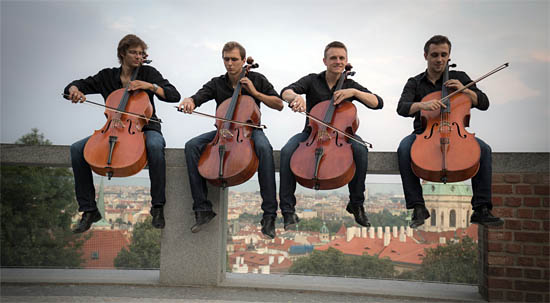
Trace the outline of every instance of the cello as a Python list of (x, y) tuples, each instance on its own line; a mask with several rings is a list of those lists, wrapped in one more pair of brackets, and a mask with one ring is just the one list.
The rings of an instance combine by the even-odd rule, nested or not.
[[(216, 121), (215, 125), (217, 129), (216, 135), (212, 141), (207, 144), (199, 159), (198, 168), (200, 175), (214, 185), (223, 188), (240, 184), (245, 182), (251, 178), (257, 170), (259, 165), (259, 161), (254, 148), (254, 143), (251, 138), (252, 132), (252, 127), (246, 124), (259, 125), (261, 114), (259, 109), (254, 100), (251, 96), (241, 94), (242, 87), (240, 80), (247, 75), (250, 69), (255, 68), (259, 66), (251, 57), (247, 57), (247, 64), (243, 67), (232, 96), (221, 103), (216, 110), (216, 116), (224, 118)], [(243, 122), (241, 123), (235, 123), (230, 121)]]
[[(449, 94), (444, 84), (449, 80), (449, 64), (447, 61), (442, 80), (442, 90), (431, 93), (424, 97), (420, 102), (426, 102), (436, 99), (440, 99), (446, 107), (436, 111), (421, 111), (421, 121), (425, 130), (422, 134), (418, 134), (411, 148), (411, 164), (413, 172), (420, 178), (428, 181), (445, 183), (450, 182), (459, 182), (471, 178), (476, 175), (480, 164), (480, 147), (473, 133), (470, 133), (464, 129), (469, 126), (471, 101), (462, 91), (489, 76), (507, 67), (508, 63), (503, 64), (485, 75), (469, 83), (459, 90)], [(453, 63), (452, 67), (457, 66)]]
[[(95, 131), (86, 144), (84, 150), (84, 158), (94, 172), (102, 176), (113, 177), (124, 177), (134, 175), (143, 169), (147, 163), (147, 158), (145, 142), (145, 135), (142, 129), (149, 121), (154, 112), (147, 93), (143, 91), (128, 91), (129, 83), (136, 79), (140, 66), (137, 66), (134, 70), (128, 85), (124, 88), (117, 89), (110, 94), (105, 102), (105, 114), (107, 121), (101, 129)], [(143, 60), (142, 63), (150, 63), (152, 60)]]
[[(355, 174), (355, 166), (351, 144), (345, 139), (353, 136), (359, 125), (356, 106), (347, 100), (334, 106), (334, 96), (329, 100), (323, 101), (315, 105), (308, 114), (317, 119), (309, 119), (308, 125), (312, 129), (308, 139), (301, 143), (291, 157), (290, 167), (298, 183), (307, 188), (322, 189), (335, 189), (349, 183)], [(335, 91), (340, 90), (347, 76), (352, 76), (356, 73), (351, 71), (352, 66), (347, 64), (338, 81)], [(343, 135), (334, 129), (344, 130), (348, 136)], [(314, 120), (322, 120), (321, 124)]]

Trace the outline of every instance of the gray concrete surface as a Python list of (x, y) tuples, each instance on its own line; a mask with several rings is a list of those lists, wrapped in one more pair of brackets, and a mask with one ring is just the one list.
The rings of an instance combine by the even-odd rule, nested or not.
[(416, 302), (420, 301), (439, 302), (478, 302), (483, 300), (477, 291), (477, 286), (467, 285), (353, 278), (300, 276), (296, 275), (227, 274), (225, 280), (216, 287), (194, 287), (189, 285), (177, 287), (168, 287), (159, 281), (159, 270), (107, 270), (85, 269), (36, 269), (2, 268), (0, 272), (1, 290), (1, 302), (42, 302), (37, 299), (42, 298), (46, 302), (95, 302), (149, 302), (143, 300), (156, 298), (176, 302), (175, 299), (194, 300), (198, 302), (361, 302), (401, 302), (405, 301)]

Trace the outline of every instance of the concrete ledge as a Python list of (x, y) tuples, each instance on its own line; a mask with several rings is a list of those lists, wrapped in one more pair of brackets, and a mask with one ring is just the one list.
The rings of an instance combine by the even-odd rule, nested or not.
[[(242, 290), (243, 294), (248, 290), (268, 290), (281, 292), (298, 291), (311, 293), (350, 294), (361, 296), (372, 296), (388, 298), (394, 298), (396, 303), (404, 299), (418, 299), (432, 301), (439, 301), (481, 302), (482, 298), (477, 292), (477, 286), (469, 285), (434, 283), (388, 280), (306, 276), (294, 275), (282, 275), (240, 274), (228, 273), (225, 281), (221, 283), (219, 287), (237, 290)], [(3, 285), (12, 284), (37, 284), (86, 285), (153, 286), (166, 286), (159, 282), (159, 270), (118, 270), (96, 269), (36, 269), (14, 268), (2, 268), (0, 278)]]
[[(5, 165), (50, 166), (55, 167), (71, 167), (69, 146), (56, 145), (40, 146), (34, 146), (10, 144), (0, 144), (0, 164)], [(493, 173), (540, 172), (547, 172), (550, 161), (550, 153), (545, 153), (523, 152), (519, 153), (503, 152), (493, 152)], [(371, 152), (369, 154), (369, 162), (368, 173), (373, 174), (399, 174), (396, 152)], [(166, 148), (166, 155), (167, 167), (180, 168), (186, 168), (184, 152), (183, 148)], [(277, 171), (280, 166), (280, 151), (274, 151), (275, 166)]]

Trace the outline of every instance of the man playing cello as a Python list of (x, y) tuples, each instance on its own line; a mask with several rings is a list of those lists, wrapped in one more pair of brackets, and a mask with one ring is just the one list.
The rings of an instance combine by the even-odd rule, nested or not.
[[(334, 104), (337, 105), (343, 101), (351, 101), (356, 100), (371, 109), (381, 109), (383, 105), (383, 99), (372, 93), (366, 88), (351, 79), (346, 79), (343, 83), (342, 89), (336, 90), (337, 84), (348, 62), (347, 49), (343, 43), (335, 41), (328, 44), (325, 48), (323, 61), (327, 70), (317, 74), (313, 73), (303, 77), (296, 82), (282, 89), (282, 96), (289, 104), (293, 111), (304, 112), (310, 112), (313, 107), (322, 101), (329, 100), (334, 96)], [(307, 139), (311, 131), (306, 119), (306, 126), (302, 132), (292, 137), (281, 150), (280, 167), (280, 208), (284, 218), (284, 227), (286, 231), (300, 221), (295, 213), (296, 197), (295, 199), (296, 179), (291, 169), (291, 158), (301, 142)], [(365, 183), (368, 161), (368, 149), (356, 141), (350, 140), (356, 169), (353, 178), (349, 183), (350, 200), (346, 208), (349, 213), (353, 214), (356, 222), (365, 227), (371, 226), (363, 208), (364, 199)], [(301, 95), (306, 94), (306, 101)], [(355, 138), (360, 139), (356, 134)]]
[[(439, 100), (420, 102), (425, 96), (435, 91), (441, 90), (442, 85), (453, 90), (459, 90), (472, 81), (465, 72), (457, 71), (449, 71), (449, 80), (444, 83), (442, 79), (451, 49), (451, 43), (446, 36), (436, 35), (429, 39), (424, 45), (424, 57), (427, 62), (427, 67), (426, 71), (414, 77), (409, 78), (404, 88), (397, 106), (398, 114), (405, 117), (414, 117), (414, 132), (403, 139), (398, 148), (398, 160), (407, 209), (414, 209), (410, 227), (415, 228), (424, 224), (424, 220), (430, 217), (430, 212), (426, 209), (419, 178), (415, 175), (411, 167), (411, 147), (416, 139), (416, 135), (424, 131), (421, 120), (421, 110), (428, 111), (436, 111), (446, 106)], [(499, 218), (492, 215), (491, 186), (492, 167), (491, 162), (491, 147), (481, 140), (476, 138), (481, 150), (479, 171), (472, 179), (473, 196), (471, 202), (474, 212), (470, 219), (471, 223), (486, 225), (500, 225), (504, 222)], [(471, 106), (483, 110), (487, 110), (489, 103), (487, 96), (474, 85), (462, 92), (471, 100)]]
[[(222, 50), (222, 57), (227, 73), (212, 79), (208, 82), (194, 95), (183, 100), (179, 105), (179, 109), (187, 113), (192, 113), (195, 108), (210, 100), (215, 99), (217, 107), (224, 101), (232, 96), (242, 71), (246, 56), (246, 52), (243, 46), (236, 42), (232, 41), (225, 44)], [(264, 213), (261, 221), (263, 234), (270, 238), (275, 238), (275, 222), (277, 209), (275, 172), (272, 147), (262, 129), (255, 128), (251, 136), (254, 143), (254, 149), (259, 161), (258, 174), (262, 203), (261, 207)], [(216, 135), (217, 131), (213, 131), (200, 135), (188, 141), (185, 146), (185, 153), (193, 201), (193, 211), (195, 212), (196, 224), (192, 226), (191, 231), (195, 233), (200, 231), (201, 227), (211, 221), (216, 215), (212, 210), (212, 204), (207, 198), (207, 188), (206, 181), (199, 173), (198, 165), (201, 155), (207, 144), (211, 142)], [(263, 103), (269, 107), (280, 111), (283, 107), (280, 97), (266, 77), (259, 73), (250, 71), (247, 77), (243, 77), (240, 82), (244, 88), (240, 94), (251, 96), (258, 107)]]
[[(147, 93), (150, 102), (153, 108), (152, 118), (157, 120), (153, 98), (155, 94), (160, 100), (167, 102), (177, 102), (181, 99), (177, 89), (154, 68), (150, 66), (141, 66), (135, 81), (130, 81), (133, 71), (141, 65), (146, 56), (147, 44), (135, 35), (129, 34), (120, 40), (117, 50), (117, 55), (121, 66), (116, 68), (106, 68), (100, 71), (95, 76), (90, 76), (85, 79), (75, 80), (66, 86), (64, 93), (73, 103), (86, 101), (86, 94), (101, 94), (105, 100), (115, 90), (128, 86), (129, 91), (141, 90)], [(146, 148), (151, 186), (152, 207), (149, 213), (153, 216), (152, 225), (156, 228), (164, 228), (165, 222), (163, 211), (163, 207), (166, 202), (165, 190), (166, 176), (165, 157), (164, 153), (165, 141), (161, 132), (160, 123), (151, 121), (143, 129), (146, 139)], [(81, 233), (89, 229), (93, 223), (101, 220), (101, 215), (96, 206), (95, 193), (91, 168), (84, 158), (84, 148), (90, 136), (71, 145), (71, 159), (75, 182), (76, 197), (79, 204), (79, 211), (83, 212), (81, 219), (73, 231), (75, 233)]]

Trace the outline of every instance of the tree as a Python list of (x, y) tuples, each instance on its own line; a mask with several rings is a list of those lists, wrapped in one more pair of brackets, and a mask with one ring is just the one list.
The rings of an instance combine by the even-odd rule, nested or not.
[(124, 248), (120, 251), (114, 261), (115, 268), (160, 268), (160, 251), (161, 233), (159, 229), (154, 229), (151, 223), (152, 218), (148, 217), (144, 222), (136, 224), (133, 231), (131, 244), (128, 249)]
[(399, 216), (395, 216), (390, 213), (386, 208), (380, 213), (367, 213), (369, 220), (373, 226), (405, 226), (407, 221), (406, 220), (406, 213), (404, 212)]
[(421, 265), (421, 268), (416, 271), (403, 273), (398, 277), (404, 279), (408, 279), (434, 281), (458, 283), (478, 284), (478, 279), (477, 272), (479, 264), (477, 250), (477, 245), (470, 237), (463, 237), (460, 242), (447, 245), (442, 245), (435, 248), (426, 250), (426, 254)]
[(460, 242), (451, 244), (438, 246), (437, 248), (427, 250), (420, 269), (420, 273), (425, 280), (434, 281), (462, 283), (477, 284), (478, 280), (477, 272), (479, 263), (477, 249), (477, 244), (470, 237), (464, 237)]
[(290, 273), (294, 273), (314, 275), (335, 276), (343, 276), (369, 278), (391, 278), (394, 274), (394, 269), (391, 260), (387, 259), (379, 259), (378, 256), (368, 256), (370, 255), (357, 256), (345, 255), (340, 251), (330, 246), (327, 251), (322, 251), (314, 250), (310, 256), (301, 258), (295, 261), (289, 270)]
[[(37, 167), (4, 166), (0, 168), (1, 180), (1, 266), (39, 266), (78, 267), (83, 263), (81, 248), (86, 237), (73, 234), (70, 229), (71, 219), (77, 212), (77, 204), (74, 199), (74, 182), (70, 170), (63, 168)], [(31, 133), (25, 135), (15, 142), (19, 144), (36, 145), (51, 145), (50, 141), (44, 138), (44, 134), (39, 134), (37, 129), (32, 129)]]

